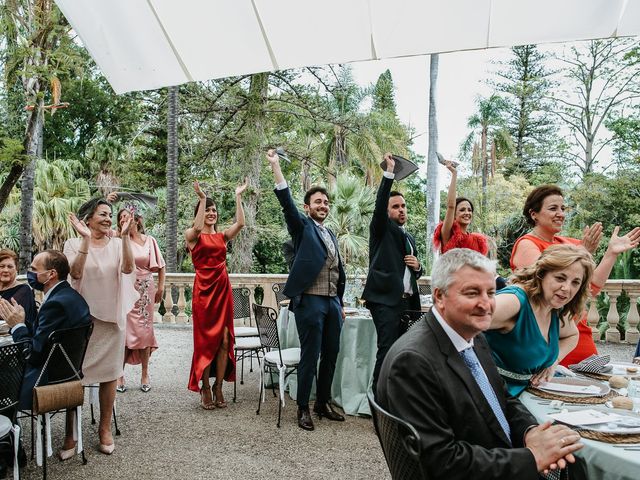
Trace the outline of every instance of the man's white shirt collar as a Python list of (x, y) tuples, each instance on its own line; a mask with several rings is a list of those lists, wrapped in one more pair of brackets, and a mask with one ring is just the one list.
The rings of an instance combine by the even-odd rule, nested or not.
[(431, 310), (439, 323), (451, 341), (458, 352), (462, 352), (462, 351), (473, 347), (473, 337), (469, 343), (460, 335), (446, 322), (438, 311), (435, 305), (434, 305)]
[(43, 297), (42, 303), (46, 302), (52, 292), (62, 281), (58, 281), (55, 285), (46, 292)]

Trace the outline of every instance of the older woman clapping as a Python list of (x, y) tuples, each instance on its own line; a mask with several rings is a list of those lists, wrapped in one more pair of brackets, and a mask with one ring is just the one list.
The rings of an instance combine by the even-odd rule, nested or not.
[[(26, 285), (22, 284), (18, 284), (16, 280), (18, 268), (18, 256), (13, 250), (7, 249), (0, 249), (0, 297), (10, 302), (12, 298), (25, 309), (25, 323), (32, 326), (38, 312), (37, 311), (33, 291)], [(31, 275), (28, 275), (29, 282), (37, 286), (37, 279), (31, 279)]]
[(63, 249), (71, 267), (71, 285), (87, 300), (94, 322), (94, 328), (87, 350), (83, 366), (83, 385), (99, 383), (100, 417), (98, 450), (105, 454), (112, 454), (115, 447), (111, 431), (111, 417), (116, 391), (116, 379), (122, 375), (122, 360), (124, 356), (126, 316), (136, 302), (138, 295), (135, 289), (134, 261), (129, 236), (130, 220), (122, 224), (122, 238), (111, 237), (112, 206), (105, 199), (92, 199), (80, 207), (77, 217), (71, 213), (69, 220), (80, 237), (67, 240)]

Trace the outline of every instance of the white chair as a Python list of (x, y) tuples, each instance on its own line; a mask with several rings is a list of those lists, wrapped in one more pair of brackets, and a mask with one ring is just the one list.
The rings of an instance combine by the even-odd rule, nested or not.
[(265, 352), (260, 367), (260, 393), (258, 407), (256, 414), (260, 414), (260, 409), (261, 403), (265, 401), (265, 387), (264, 376), (267, 372), (271, 374), (277, 371), (278, 375), (279, 396), (278, 407), (278, 416), (277, 427), (280, 428), (281, 412), (285, 404), (285, 386), (286, 378), (292, 373), (296, 371), (300, 360), (300, 348), (295, 348), (281, 349), (280, 344), (277, 325), (277, 312), (272, 308), (260, 305), (254, 305), (253, 307), (256, 323), (259, 331), (261, 344)]

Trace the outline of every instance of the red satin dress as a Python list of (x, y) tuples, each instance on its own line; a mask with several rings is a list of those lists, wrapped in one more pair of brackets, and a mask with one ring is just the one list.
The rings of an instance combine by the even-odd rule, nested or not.
[(201, 233), (191, 253), (192, 259), (196, 272), (193, 289), (192, 306), (192, 311), (194, 350), (188, 387), (192, 391), (198, 392), (200, 382), (204, 369), (213, 362), (210, 372), (210, 377), (215, 377), (215, 358), (223, 340), (224, 328), (228, 329), (230, 335), (229, 339), (228, 362), (224, 380), (229, 381), (235, 381), (234, 335), (233, 314), (233, 303), (231, 286), (226, 267), (226, 244), (222, 233), (215, 233), (209, 234)]
[[(570, 364), (575, 364), (592, 355), (598, 353), (592, 334), (591, 328), (587, 325), (587, 312), (584, 312), (580, 320), (576, 322), (579, 333), (578, 345), (559, 363), (567, 368)], [(510, 265), (512, 270), (516, 269), (513, 260), (516, 251), (521, 240), (526, 239), (532, 242), (542, 252), (551, 245), (562, 244), (581, 245), (581, 241), (570, 237), (554, 236), (553, 241), (549, 242), (529, 234), (525, 234), (516, 241), (512, 250)], [(601, 289), (592, 283), (590, 286), (591, 294), (594, 298), (599, 294)]]
[(457, 248), (467, 248), (478, 252), (486, 256), (488, 252), (488, 243), (484, 235), (476, 232), (463, 232), (457, 221), (453, 221), (450, 239), (446, 244), (442, 244), (442, 235), (443, 221), (436, 226), (433, 237), (433, 243), (436, 249), (443, 254), (452, 249)]

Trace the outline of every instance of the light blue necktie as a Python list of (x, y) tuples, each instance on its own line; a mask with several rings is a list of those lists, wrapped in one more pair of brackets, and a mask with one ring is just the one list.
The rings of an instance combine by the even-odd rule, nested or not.
[(469, 348), (464, 350), (460, 353), (465, 363), (468, 367), (486, 399), (504, 431), (511, 444), (510, 427), (494, 391), (485, 373), (480, 364), (473, 348)]

